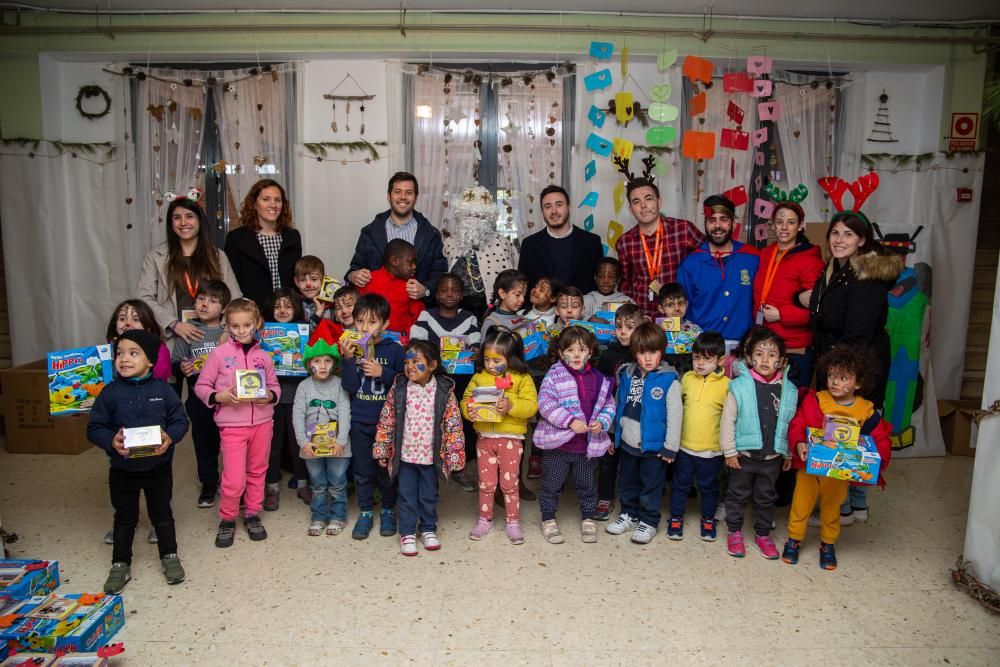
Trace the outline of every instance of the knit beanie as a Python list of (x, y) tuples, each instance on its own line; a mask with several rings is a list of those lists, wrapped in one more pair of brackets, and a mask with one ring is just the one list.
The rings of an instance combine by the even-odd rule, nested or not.
[(341, 357), (340, 352), (337, 344), (343, 329), (329, 320), (321, 319), (310, 337), (305, 349), (304, 356), (305, 363), (307, 367), (310, 360), (320, 356), (329, 356), (339, 363)]
[(129, 329), (119, 335), (117, 341), (126, 340), (132, 341), (143, 350), (150, 364), (155, 364), (158, 358), (159, 349), (161, 342), (160, 338), (156, 335), (141, 329)]

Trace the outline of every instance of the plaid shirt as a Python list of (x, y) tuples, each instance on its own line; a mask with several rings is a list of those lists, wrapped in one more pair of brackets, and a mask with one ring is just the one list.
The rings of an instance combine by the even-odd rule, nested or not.
[[(618, 258), (621, 263), (621, 277), (618, 289), (633, 300), (642, 310), (647, 317), (653, 318), (657, 317), (657, 302), (649, 299), (649, 285), (655, 277), (663, 284), (675, 281), (677, 268), (686, 256), (697, 249), (705, 239), (704, 233), (689, 221), (661, 216), (661, 223), (665, 232), (662, 252), (663, 256), (659, 275), (650, 277), (647, 262), (640, 238), (640, 232), (638, 224), (620, 236), (615, 247)], [(655, 234), (645, 239), (651, 253), (655, 247)]]

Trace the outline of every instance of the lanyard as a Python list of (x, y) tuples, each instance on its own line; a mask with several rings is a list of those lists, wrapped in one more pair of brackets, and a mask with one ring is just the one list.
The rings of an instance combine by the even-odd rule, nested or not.
[[(647, 268), (650, 280), (654, 280), (659, 277), (662, 260), (663, 227), (662, 222), (657, 229), (653, 255), (650, 252), (644, 235), (640, 231), (639, 236), (646, 259)], [(653, 258), (654, 254), (656, 258), (655, 265)]]
[(779, 265), (785, 255), (789, 251), (785, 250), (777, 250), (774, 259), (767, 269), (761, 295), (761, 305), (767, 304), (767, 300), (773, 281), (776, 276)]
[(192, 285), (189, 274), (186, 270), (184, 276), (186, 288), (192, 299), (196, 298), (199, 282), (198, 280), (195, 281), (193, 285)]

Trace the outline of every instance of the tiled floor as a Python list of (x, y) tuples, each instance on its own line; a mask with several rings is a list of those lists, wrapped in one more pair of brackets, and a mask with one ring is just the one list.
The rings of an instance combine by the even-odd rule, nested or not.
[[(951, 585), (948, 571), (962, 550), (972, 459), (897, 460), (891, 467), (887, 492), (872, 492), (871, 522), (845, 528), (838, 546), (840, 569), (832, 573), (819, 570), (813, 533), (798, 567), (763, 560), (753, 548), (742, 561), (726, 556), (724, 540), (704, 544), (696, 536), (672, 543), (660, 535), (646, 548), (601, 532), (597, 545), (580, 544), (573, 493), (565, 495), (561, 515), (566, 545), (545, 544), (538, 529), (537, 503), (523, 503), (527, 544), (511, 547), (500, 529), (478, 544), (466, 539), (475, 515), (473, 497), (452, 487), (444, 491), (440, 510), (443, 550), (413, 558), (399, 557), (397, 540), (376, 536), (359, 543), (348, 535), (307, 538), (308, 509), (283, 485), (282, 509), (264, 516), (270, 539), (253, 544), (241, 533), (233, 549), (217, 550), (213, 544), (217, 514), (195, 508), (194, 464), (189, 441), (183, 442), (175, 462), (175, 513), (187, 582), (174, 588), (163, 583), (154, 546), (144, 543), (148, 524), (141, 524), (131, 582), (126, 589), (125, 655), (115, 663), (148, 665), (487, 664), (593, 665), (597, 664), (966, 665), (1000, 664), (1000, 620)], [(11, 550), (15, 556), (58, 558), (66, 592), (100, 590), (112, 550), (101, 541), (111, 524), (105, 455), (95, 449), (77, 457), (9, 455), (0, 450), (0, 509), (6, 529), (21, 536)], [(776, 542), (783, 543), (786, 510), (779, 510)]]

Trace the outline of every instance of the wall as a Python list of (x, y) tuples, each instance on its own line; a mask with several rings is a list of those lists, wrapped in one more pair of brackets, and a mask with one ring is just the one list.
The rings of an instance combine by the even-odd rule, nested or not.
[[(127, 87), (124, 79), (104, 72), (105, 62), (75, 62), (44, 54), (39, 57), (39, 75), (43, 84), (41, 92), (42, 112), (42, 138), (72, 142), (98, 142), (122, 140), (120, 126)], [(76, 99), (80, 86), (97, 85), (106, 90), (111, 98), (111, 113), (99, 119), (86, 119), (76, 109)], [(103, 108), (103, 98), (89, 98), (81, 102), (85, 111), (94, 112)]]

